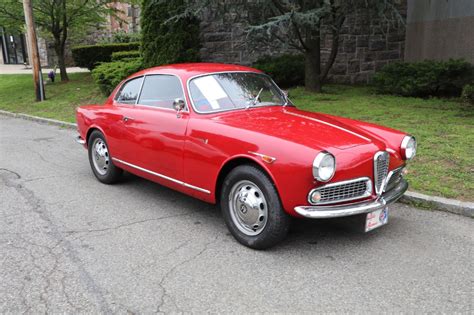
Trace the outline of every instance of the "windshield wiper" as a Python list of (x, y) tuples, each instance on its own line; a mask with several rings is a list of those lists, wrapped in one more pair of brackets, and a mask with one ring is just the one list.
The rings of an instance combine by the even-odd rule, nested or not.
[(254, 106), (256, 105), (261, 94), (263, 90), (263, 88), (261, 88), (257, 95), (249, 102), (246, 108), (247, 110), (250, 106), (251, 103), (253, 107)]

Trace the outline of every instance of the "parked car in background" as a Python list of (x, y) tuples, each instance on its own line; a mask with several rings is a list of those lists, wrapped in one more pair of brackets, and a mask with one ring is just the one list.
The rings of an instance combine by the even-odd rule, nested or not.
[(99, 181), (108, 184), (116, 182), (124, 170), (205, 201), (220, 204), (225, 222), (233, 236), (241, 243), (249, 247), (259, 249), (271, 247), (286, 237), (291, 217), (319, 219), (359, 215), (365, 220), (365, 230), (369, 231), (387, 223), (389, 213), (387, 206), (401, 197), (409, 185), (403, 177), (406, 163), (416, 155), (416, 140), (403, 132), (355, 120), (299, 110), (291, 102), (283, 91), (268, 76), (256, 69), (236, 65), (197, 63), (172, 65), (152, 68), (136, 73), (119, 84), (104, 104), (79, 107), (77, 111), (78, 141), (88, 149), (92, 171)]

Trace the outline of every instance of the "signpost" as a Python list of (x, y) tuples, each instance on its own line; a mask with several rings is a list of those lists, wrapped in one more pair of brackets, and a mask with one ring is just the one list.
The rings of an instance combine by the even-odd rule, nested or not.
[(32, 66), (33, 76), (35, 89), (36, 101), (43, 101), (45, 98), (44, 87), (42, 78), (41, 67), (39, 56), (37, 40), (36, 31), (34, 23), (32, 8), (31, 0), (23, 0), (23, 6), (24, 10), (26, 27), (27, 31), (27, 38), (29, 45), (30, 58), (30, 62)]

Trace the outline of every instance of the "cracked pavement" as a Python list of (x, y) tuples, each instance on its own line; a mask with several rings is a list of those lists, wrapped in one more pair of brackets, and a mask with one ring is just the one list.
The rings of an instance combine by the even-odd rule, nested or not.
[(294, 221), (288, 238), (281, 245), (266, 251), (255, 251), (239, 245), (227, 231), (217, 207), (209, 205), (127, 173), (119, 184), (109, 186), (101, 184), (93, 177), (88, 164), (87, 152), (73, 141), (74, 131), (23, 120), (0, 116), (0, 313), (168, 313), (181, 312), (244, 313), (265, 312), (304, 313), (327, 312), (362, 313), (401, 312), (472, 313), (474, 297), (474, 220), (452, 214), (422, 210), (400, 204), (392, 205), (388, 225), (369, 234), (362, 234), (348, 229), (338, 221)]

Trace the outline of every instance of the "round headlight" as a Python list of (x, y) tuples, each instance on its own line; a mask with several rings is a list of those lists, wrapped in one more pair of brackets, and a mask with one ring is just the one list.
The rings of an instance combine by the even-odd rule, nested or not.
[(402, 157), (406, 160), (410, 160), (416, 155), (417, 145), (415, 138), (412, 136), (408, 135), (403, 138), (401, 145), (401, 151)]
[(333, 155), (327, 152), (320, 152), (316, 157), (313, 162), (313, 177), (317, 180), (322, 182), (326, 182), (330, 180), (333, 176), (335, 172), (335, 159)]

